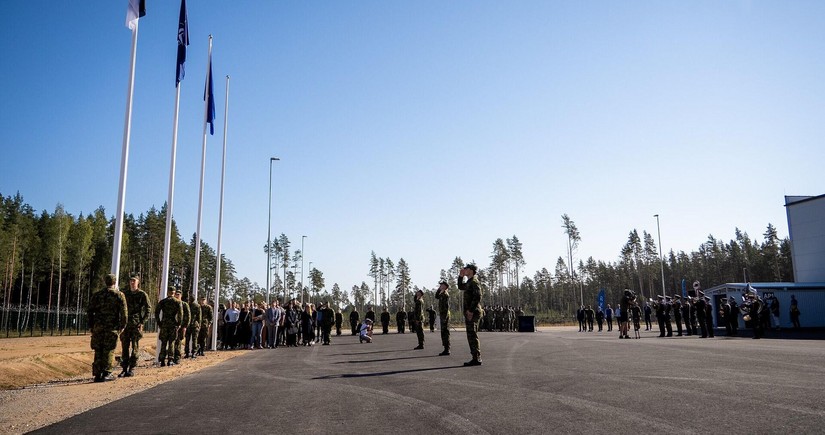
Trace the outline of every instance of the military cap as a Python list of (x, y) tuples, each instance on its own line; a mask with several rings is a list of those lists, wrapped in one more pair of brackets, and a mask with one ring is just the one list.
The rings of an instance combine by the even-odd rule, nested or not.
[(464, 266), (465, 269), (469, 269), (473, 270), (474, 273), (477, 273), (477, 267), (476, 265), (472, 263), (469, 263)]
[(673, 298), (676, 299), (681, 299), (681, 296), (677, 295), (674, 295)]
[(174, 286), (169, 286), (167, 289), (167, 294), (174, 293), (175, 293), (176, 290)]
[(665, 298), (666, 300), (670, 300), (672, 299), (671, 297), (666, 295)]
[(440, 280), (439, 283), (439, 285), (445, 285), (449, 286), (448, 282), (445, 280)]
[(140, 281), (140, 276), (138, 274), (134, 273), (132, 274), (131, 274), (129, 279), (132, 280), (136, 280)]
[(657, 299), (665, 299), (665, 296), (661, 295), (656, 296), (659, 298)]

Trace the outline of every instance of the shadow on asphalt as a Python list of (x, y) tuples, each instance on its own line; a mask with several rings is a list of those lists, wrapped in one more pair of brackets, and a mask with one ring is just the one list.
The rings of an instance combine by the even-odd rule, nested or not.
[[(352, 356), (369, 354), (384, 353), (395, 353), (400, 352), (397, 350), (382, 350), (378, 351), (365, 352), (351, 353), (342, 353), (337, 355), (344, 356)], [(332, 356), (334, 355), (329, 355)]]
[(324, 380), (331, 379), (352, 378), (385, 376), (410, 373), (452, 369), (463, 368), (465, 367), (463, 365), (459, 366), (437, 367), (418, 369), (414, 369), (390, 371), (371, 373), (343, 374), (328, 375), (312, 378), (314, 380)]
[(347, 364), (366, 363), (381, 362), (403, 360), (415, 359), (426, 358), (433, 358), (438, 356), (436, 355), (427, 355), (423, 356), (413, 356), (409, 357), (389, 358), (380, 359), (362, 360), (342, 361), (332, 363), (334, 364)]

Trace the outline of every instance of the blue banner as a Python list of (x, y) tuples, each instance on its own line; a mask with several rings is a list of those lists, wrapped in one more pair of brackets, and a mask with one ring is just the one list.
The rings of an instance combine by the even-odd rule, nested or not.
[(605, 308), (605, 291), (604, 289), (600, 289), (597, 300), (597, 306), (601, 308), (603, 311)]
[(687, 298), (686, 281), (687, 280), (683, 279), (681, 280), (682, 294), (682, 298)]

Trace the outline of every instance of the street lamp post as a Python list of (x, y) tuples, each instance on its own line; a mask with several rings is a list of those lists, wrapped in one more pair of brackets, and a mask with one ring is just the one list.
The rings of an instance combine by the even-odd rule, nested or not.
[(309, 292), (310, 302), (312, 302), (312, 296), (311, 294), (313, 289), (312, 276), (312, 266), (313, 262), (309, 262), (309, 264), (308, 268), (310, 277), (309, 281), (310, 283), (310, 287)]
[(304, 284), (303, 286), (304, 278), (304, 240), (308, 237), (305, 235), (302, 236), (301, 251), (301, 280), (300, 284), (301, 298), (301, 302), (303, 305), (304, 295)]
[(664, 270), (664, 261), (662, 249), (661, 244), (661, 236), (659, 220), (659, 214), (654, 215), (657, 221), (657, 229), (660, 257), (661, 273), (663, 296), (665, 296), (665, 291)]
[(275, 157), (270, 157), (269, 174), (269, 192), (268, 217), (267, 250), (266, 248), (267, 258), (267, 268), (266, 283), (267, 287), (266, 292), (266, 299), (268, 305), (270, 302), (270, 292), (271, 286), (270, 282), (271, 276), (271, 223), (272, 181), (272, 163), (281, 159)]

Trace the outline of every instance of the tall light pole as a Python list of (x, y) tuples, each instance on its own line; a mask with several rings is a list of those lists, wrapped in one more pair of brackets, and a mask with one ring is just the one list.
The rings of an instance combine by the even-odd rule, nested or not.
[(303, 286), (304, 278), (304, 240), (308, 237), (305, 235), (302, 236), (301, 251), (301, 280), (300, 284), (301, 298), (301, 302), (303, 305), (304, 299), (304, 284)]
[(312, 278), (312, 266), (313, 262), (309, 262), (308, 271), (309, 269), (310, 280), (309, 278), (310, 283), (310, 287), (309, 291), (310, 297), (310, 302), (312, 302), (312, 298), (311, 294), (313, 289), (313, 284), (311, 280)]
[(665, 292), (664, 269), (664, 262), (662, 249), (661, 244), (661, 236), (659, 220), (659, 214), (654, 215), (657, 221), (657, 227), (658, 239), (660, 255), (661, 275), (662, 281), (662, 291), (663, 289), (662, 295), (665, 296)]
[(266, 299), (268, 306), (270, 302), (271, 276), (271, 221), (272, 183), (272, 163), (281, 159), (275, 157), (270, 157), (269, 174), (269, 189), (268, 222), (267, 245), (266, 254), (267, 252), (267, 264), (266, 287), (267, 285), (266, 294)]

